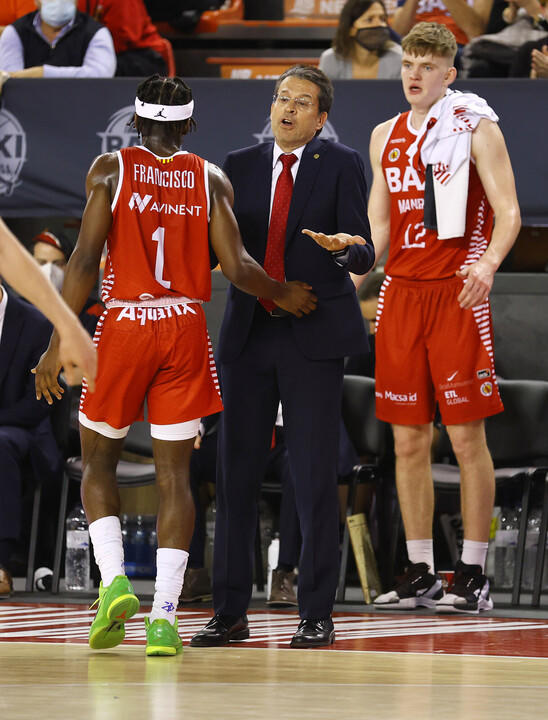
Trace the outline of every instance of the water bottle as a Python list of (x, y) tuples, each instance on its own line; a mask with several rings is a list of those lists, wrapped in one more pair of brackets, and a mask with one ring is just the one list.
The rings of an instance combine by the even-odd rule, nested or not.
[(495, 539), (495, 586), (497, 589), (506, 588), (511, 588), (513, 584), (513, 578), (521, 509), (503, 508), (501, 511), (499, 528), (496, 532)]
[(121, 518), (121, 523), (122, 539), (124, 550), (124, 564), (125, 572), (128, 577), (135, 577), (136, 573), (136, 562), (134, 540), (135, 517), (124, 513)]
[(500, 522), (501, 508), (497, 506), (494, 506), (489, 535), (488, 548), (485, 566), (485, 573), (493, 586), (495, 583), (495, 550), (496, 546), (495, 543), (496, 533), (500, 526)]
[(156, 517), (151, 515), (145, 516), (146, 544), (146, 576), (150, 578), (154, 578), (156, 574), (156, 560), (157, 542)]
[(67, 591), (83, 591), (89, 589), (90, 581), (90, 543), (88, 525), (82, 505), (77, 505), (70, 513), (66, 521), (66, 544), (65, 567), (65, 586)]
[(517, 546), (521, 513), (521, 507), (513, 508), (509, 516), (509, 521), (507, 524), (507, 531), (508, 531), (504, 564), (504, 587), (511, 588), (513, 587), (515, 559), (516, 561)]
[(147, 535), (145, 527), (144, 520), (142, 515), (138, 515), (136, 519), (136, 526), (133, 535), (133, 541), (135, 552), (136, 574), (137, 577), (147, 577), (147, 562), (148, 546)]
[(268, 558), (267, 575), (267, 581), (266, 598), (269, 599), (271, 594), (272, 578), (273, 570), (277, 568), (278, 564), (280, 543), (279, 534), (275, 533), (274, 537), (270, 543), (267, 554)]
[(537, 551), (539, 543), (540, 526), (541, 518), (541, 508), (534, 508), (531, 513), (528, 519), (522, 578), (522, 584), (524, 589), (532, 590), (533, 586)]

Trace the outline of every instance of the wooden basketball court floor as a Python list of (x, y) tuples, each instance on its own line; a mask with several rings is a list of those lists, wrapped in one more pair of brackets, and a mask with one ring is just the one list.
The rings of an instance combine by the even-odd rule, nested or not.
[(316, 718), (334, 719), (417, 720), (517, 720), (548, 717), (548, 612), (515, 611), (478, 616), (442, 616), (426, 611), (414, 614), (373, 611), (365, 606), (352, 606), (352, 612), (339, 605), (335, 618), (337, 641), (330, 649), (292, 650), (287, 646), (299, 620), (294, 612), (251, 610), (249, 614), (251, 636), (248, 641), (217, 649), (188, 648), (188, 640), (211, 615), (211, 610), (196, 606), (179, 610), (179, 629), (186, 647), (182, 655), (172, 658), (146, 658), (144, 654), (144, 608), (127, 625), (125, 642), (113, 650), (91, 651), (87, 645), (88, 628), (95, 611), (80, 604), (34, 602), (38, 595), (20, 595), (0, 602), (0, 720), (39, 718), (90, 720), (248, 719), (285, 720)]

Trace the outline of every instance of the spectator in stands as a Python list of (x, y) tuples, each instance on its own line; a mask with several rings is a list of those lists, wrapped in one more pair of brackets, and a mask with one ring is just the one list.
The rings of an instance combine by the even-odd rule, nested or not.
[[(66, 267), (74, 246), (67, 237), (61, 233), (55, 234), (46, 229), (33, 238), (32, 243), (33, 247), (32, 252), (33, 256), (41, 267), (42, 271), (60, 293), (62, 288)], [(92, 337), (99, 318), (105, 308), (92, 293), (86, 302), (82, 311), (79, 316), (79, 320)]]
[[(530, 77), (534, 79), (537, 78), (548, 78), (548, 44), (544, 44), (539, 48), (533, 48), (531, 52), (531, 72)], [(542, 42), (546, 42), (546, 40)]]
[(35, 11), (36, 7), (34, 0), (2, 0), (0, 7), (0, 35), (1, 35), (6, 26), (9, 25), (19, 18), (28, 13)]
[[(464, 49), (462, 57), (462, 68), (466, 77), (499, 77), (518, 76), (529, 77), (531, 70), (531, 51), (538, 42), (541, 48), (548, 36), (547, 10), (539, 0), (521, 0), (508, 4), (502, 15), (505, 25), (500, 31), (479, 36), (473, 39)], [(519, 49), (525, 46), (525, 50), (521, 54)]]
[(391, 27), (402, 37), (407, 34), (417, 22), (436, 22), (447, 26), (454, 34), (457, 42), (458, 52), (455, 67), (459, 67), (461, 50), (471, 39), (485, 33), (493, 5), (493, 0), (442, 0), (402, 0), (398, 0), (399, 7), (391, 18)]
[[(544, 32), (543, 36), (535, 41), (530, 41), (523, 44), (517, 51), (509, 73), (510, 77), (548, 78), (548, 8), (545, 3), (544, 5), (533, 9), (529, 14), (534, 20), (535, 27)], [(513, 3), (508, 6), (512, 7)]]
[(47, 346), (52, 327), (48, 320), (32, 305), (9, 293), (0, 284), (0, 463), (2, 470), (0, 477), (0, 597), (11, 594), (12, 586), (10, 559), (21, 534), (21, 505), (23, 472), (25, 464), (30, 461), (41, 474), (58, 471), (60, 465), (60, 457), (51, 428), (49, 417), (49, 408), (45, 400), (36, 401), (34, 378), (31, 371)]
[(401, 69), (401, 47), (391, 39), (385, 7), (381, 0), (347, 0), (341, 12), (332, 47), (322, 53), (319, 66), (331, 79), (399, 78)]
[(156, 73), (164, 76), (168, 74), (168, 67), (164, 57), (168, 41), (161, 37), (152, 22), (144, 4), (143, 0), (78, 0), (78, 8), (106, 26), (112, 35), (117, 61), (116, 76), (144, 76)]
[(22, 78), (113, 77), (116, 67), (116, 58), (110, 32), (89, 16), (76, 10), (76, 0), (36, 0), (37, 10), (20, 18), (6, 28), (0, 38), (0, 88), (9, 77)]

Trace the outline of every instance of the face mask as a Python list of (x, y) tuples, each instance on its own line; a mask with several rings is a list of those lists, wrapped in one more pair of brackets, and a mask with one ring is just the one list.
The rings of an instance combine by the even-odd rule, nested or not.
[(370, 51), (378, 51), (383, 48), (383, 47), (390, 37), (389, 28), (382, 26), (376, 26), (378, 27), (365, 28), (359, 29), (354, 37), (355, 41), (363, 48)]
[(55, 28), (62, 27), (74, 19), (76, 12), (76, 6), (73, 0), (42, 0), (40, 14), (43, 21), (47, 24)]
[(50, 281), (59, 293), (61, 290), (63, 285), (64, 277), (64, 271), (59, 267), (50, 262), (40, 265), (40, 270)]

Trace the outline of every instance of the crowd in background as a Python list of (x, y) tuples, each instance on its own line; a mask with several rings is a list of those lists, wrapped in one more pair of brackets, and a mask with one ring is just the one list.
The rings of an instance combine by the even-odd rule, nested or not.
[[(458, 45), (457, 66), (460, 77), (548, 77), (548, 9), (545, 0), (448, 0), (444, 4), (435, 0), (401, 0), (386, 2), (382, 0), (347, 0), (341, 11), (331, 47), (321, 54), (320, 67), (332, 79), (387, 79), (399, 77), (401, 52), (400, 41), (418, 21), (438, 22), (447, 26), (455, 35)], [(6, 0), (0, 9), (0, 87), (10, 77), (86, 77), (143, 76), (157, 72), (165, 75), (169, 67), (170, 45), (158, 32), (152, 21), (168, 21), (175, 30), (185, 33), (195, 28), (202, 12), (228, 6), (220, 0), (173, 0), (154, 4), (143, 0)], [(177, 68), (178, 73), (185, 76), (184, 68)]]

